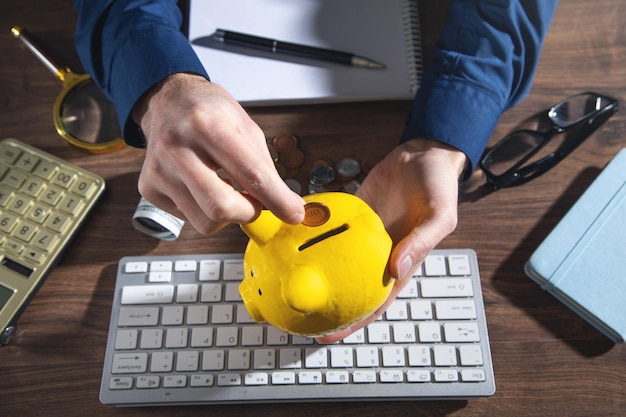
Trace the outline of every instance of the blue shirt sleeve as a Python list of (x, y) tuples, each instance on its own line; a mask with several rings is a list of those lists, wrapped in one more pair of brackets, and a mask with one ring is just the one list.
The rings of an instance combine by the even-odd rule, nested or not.
[(175, 0), (150, 1), (146, 0), (109, 0), (105, 1), (83, 0), (74, 0), (74, 6), (78, 14), (78, 20), (76, 32), (76, 47), (85, 69), (115, 104), (121, 130), (124, 138), (128, 144), (141, 147), (144, 143), (138, 127), (131, 118), (131, 112), (135, 104), (147, 90), (171, 74), (183, 72), (200, 74), (208, 79), (208, 75), (193, 50), (189, 42), (180, 29), (183, 18)]
[(551, 22), (558, 0), (453, 0), (442, 36), (437, 46), (434, 59), (423, 75), (422, 82), (414, 100), (410, 120), (401, 140), (423, 137), (439, 140), (464, 152), (468, 158), (472, 169), (476, 167), (482, 153), (502, 113), (513, 106), (527, 94), (536, 68), (543, 40)]

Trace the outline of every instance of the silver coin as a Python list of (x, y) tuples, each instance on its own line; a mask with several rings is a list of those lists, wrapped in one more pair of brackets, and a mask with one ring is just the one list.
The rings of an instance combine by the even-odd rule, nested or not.
[(319, 165), (312, 168), (309, 172), (309, 180), (311, 184), (316, 185), (323, 186), (329, 184), (335, 180), (335, 172), (333, 168), (329, 166), (323, 165)]
[(355, 177), (360, 173), (361, 169), (360, 163), (356, 160), (352, 158), (345, 158), (339, 161), (338, 161), (336, 165), (337, 173), (339, 176), (347, 179), (351, 179)]

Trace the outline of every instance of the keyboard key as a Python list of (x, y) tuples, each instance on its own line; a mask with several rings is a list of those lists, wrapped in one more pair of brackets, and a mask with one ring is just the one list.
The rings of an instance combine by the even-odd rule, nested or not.
[(372, 383), (373, 383), (377, 382), (376, 372), (371, 370), (356, 370), (353, 374), (353, 382), (357, 384)]
[(350, 381), (349, 377), (349, 373), (346, 371), (329, 371), (325, 374), (326, 378), (326, 383), (331, 384), (346, 384)]
[(298, 375), (298, 383), (301, 384), (321, 384), (322, 382), (322, 373), (318, 371), (306, 371), (304, 372), (300, 372)]
[(437, 279), (423, 279), (421, 282), (421, 292), (423, 297), (428, 298), (455, 297), (472, 297), (474, 294), (471, 279), (467, 278), (439, 278)]
[(380, 372), (380, 381), (383, 383), (399, 383), (404, 382), (404, 378), (403, 371), (398, 369), (397, 370), (389, 369), (389, 370), (385, 369)]
[(187, 377), (184, 375), (168, 375), (164, 377), (163, 382), (163, 387), (166, 388), (183, 388), (187, 386)]
[(257, 372), (253, 372), (255, 373), (248, 373), (245, 375), (245, 379), (244, 381), (245, 385), (253, 386), (257, 386), (268, 385), (269, 381), (269, 378), (267, 373)]
[(170, 303), (173, 301), (174, 289), (174, 285), (139, 285), (137, 286), (125, 286), (122, 290), (121, 304), (149, 304)]
[(161, 324), (165, 326), (180, 325), (183, 323), (183, 318), (184, 308), (181, 306), (166, 306), (162, 308), (162, 313)]
[(148, 357), (147, 353), (139, 353), (133, 352), (131, 353), (123, 353), (115, 354), (113, 357), (112, 373), (116, 374), (123, 373), (144, 373), (147, 369), (147, 363)]
[(410, 309), (411, 320), (431, 320), (433, 317), (432, 309), (432, 305), (430, 300), (412, 300), (409, 305)]
[(176, 372), (193, 372), (198, 370), (199, 364), (199, 352), (194, 350), (195, 351), (181, 351), (176, 354)]
[(430, 372), (426, 370), (414, 369), (409, 369), (406, 376), (408, 382), (419, 382), (423, 383), (432, 381), (431, 380), (431, 374)]
[(222, 350), (204, 350), (202, 356), (202, 371), (210, 371), (223, 370), (225, 362), (225, 352)]
[(226, 260), (223, 265), (224, 271), (223, 279), (226, 281), (233, 281), (231, 280), (239, 281), (243, 280), (243, 260)]
[(457, 363), (456, 349), (454, 345), (435, 345), (433, 348), (434, 364), (437, 366), (455, 366)]
[(453, 369), (436, 369), (433, 374), (435, 382), (457, 382), (459, 377), (458, 372)]
[(274, 372), (271, 376), (271, 380), (273, 385), (290, 385), (295, 384), (296, 380), (295, 373), (293, 372), (287, 372), (281, 371), (279, 372)]
[(228, 374), (219, 374), (217, 381), (218, 381), (217, 385), (221, 387), (229, 387), (238, 386), (242, 384), (241, 374), (230, 373)]
[(464, 345), (459, 347), (459, 353), (461, 365), (466, 366), (472, 366), (483, 365), (483, 360), (482, 349), (480, 345), (476, 344), (472, 344), (468, 345)]
[(450, 275), (455, 276), (461, 276), (470, 275), (471, 272), (470, 269), (469, 257), (466, 255), (452, 255), (448, 257), (448, 262), (450, 270)]
[(165, 348), (182, 348), (187, 346), (188, 342), (188, 336), (189, 332), (188, 328), (172, 328), (166, 330), (165, 343)]
[(469, 323), (444, 323), (443, 329), (444, 327), (445, 340), (448, 342), (478, 342), (480, 339), (480, 335), (478, 329), (478, 325), (473, 322)]
[(424, 268), (424, 272), (425, 276), (443, 276), (447, 275), (446, 268), (446, 261), (445, 256), (439, 255), (428, 255), (423, 264)]
[(193, 387), (209, 387), (214, 385), (214, 376), (211, 374), (197, 374), (195, 375), (191, 375), (190, 380), (190, 386)]
[(422, 322), (418, 324), (419, 342), (439, 342), (442, 340), (441, 335), (441, 328), (439, 322)]
[(138, 331), (134, 329), (121, 329), (117, 331), (116, 335), (115, 350), (131, 350), (137, 348)]
[(218, 260), (205, 259), (200, 261), (199, 272), (198, 277), (199, 281), (215, 281), (219, 280), (220, 276), (221, 266), (221, 262)]
[(385, 313), (386, 315), (386, 319), (394, 321), (399, 320), (405, 320), (408, 318), (408, 314), (406, 302), (401, 300), (394, 300), (391, 304), (387, 309)]
[(196, 271), (197, 265), (197, 263), (193, 260), (179, 260), (175, 262), (174, 267), (174, 271), (179, 272), (191, 272)]
[(307, 348), (305, 351), (305, 368), (328, 368), (328, 355), (327, 348), (323, 347), (317, 347), (315, 348)]
[(122, 327), (131, 326), (154, 326), (158, 324), (159, 316), (159, 311), (158, 307), (121, 307), (119, 312), (118, 325)]
[(241, 328), (241, 346), (259, 346), (263, 345), (263, 328), (258, 326), (247, 326)]
[(162, 329), (143, 329), (141, 333), (140, 346), (141, 349), (160, 349), (163, 344), (163, 339), (164, 333)]
[(139, 389), (152, 389), (159, 388), (160, 384), (160, 377), (156, 376), (139, 376), (138, 378), (137, 376), (136, 387)]
[(477, 318), (476, 307), (474, 300), (438, 300), (434, 302), (437, 319), (441, 320), (460, 319), (473, 319)]
[(213, 329), (210, 327), (194, 327), (192, 329), (190, 345), (192, 347), (208, 347), (212, 346), (213, 340)]
[(486, 380), (486, 375), (484, 370), (482, 369), (465, 369), (461, 371), (461, 377), (462, 381), (469, 382), (481, 382)]

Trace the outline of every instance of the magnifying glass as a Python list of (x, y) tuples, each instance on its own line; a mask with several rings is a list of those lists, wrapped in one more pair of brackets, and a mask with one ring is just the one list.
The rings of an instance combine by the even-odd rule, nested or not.
[(38, 47), (23, 28), (16, 26), (11, 29), (12, 35), (23, 43), (63, 84), (63, 89), (56, 99), (53, 109), (53, 119), (55, 127), (59, 135), (72, 145), (80, 149), (96, 154), (109, 152), (126, 146), (120, 134), (114, 106), (95, 83), (88, 74), (76, 74), (68, 67), (60, 67)]

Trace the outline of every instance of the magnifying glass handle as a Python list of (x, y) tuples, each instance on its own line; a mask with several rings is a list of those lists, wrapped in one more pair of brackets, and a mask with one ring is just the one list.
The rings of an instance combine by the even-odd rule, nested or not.
[(34, 42), (28, 33), (24, 28), (17, 26), (11, 27), (11, 32), (14, 37), (19, 40), (43, 63), (60, 81), (64, 82), (67, 73), (70, 72), (69, 68), (62, 68), (43, 52), (39, 46)]

